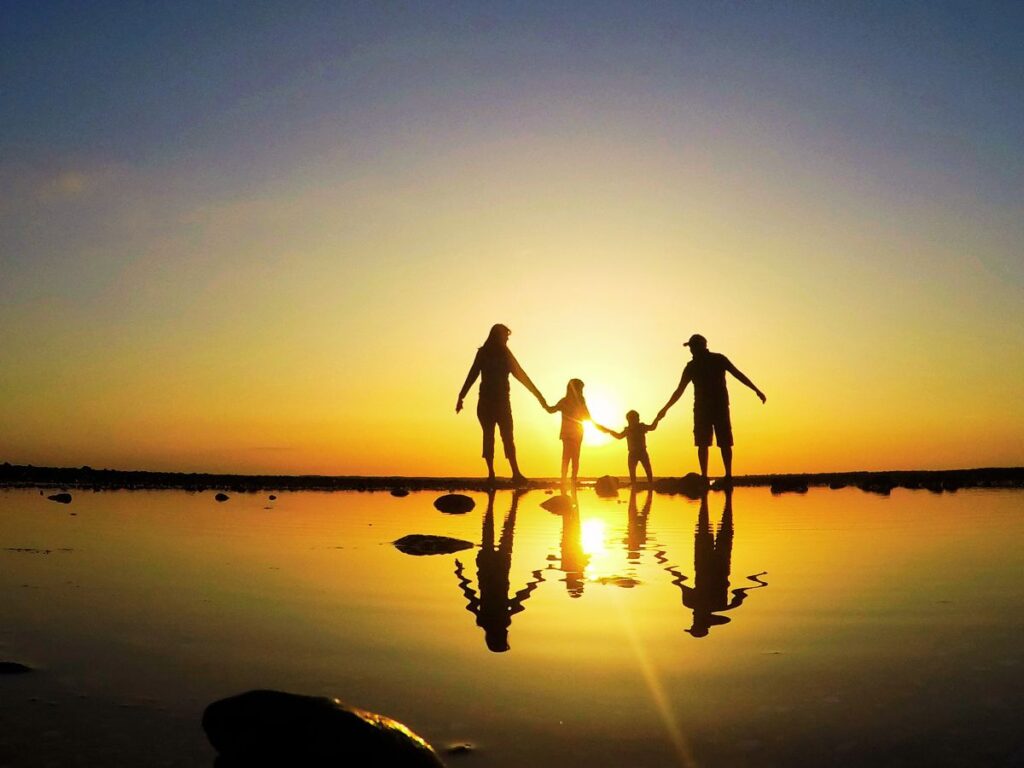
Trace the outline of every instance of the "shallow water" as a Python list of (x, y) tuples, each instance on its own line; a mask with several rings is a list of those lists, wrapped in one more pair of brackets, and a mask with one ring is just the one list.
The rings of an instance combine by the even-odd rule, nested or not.
[[(544, 492), (471, 494), (478, 506), (465, 516), (443, 515), (431, 506), (436, 494), (285, 493), (272, 503), (265, 494), (237, 495), (219, 505), (211, 492), (76, 492), (72, 505), (57, 505), (32, 490), (0, 490), (0, 658), (38, 667), (32, 675), (0, 676), (0, 765), (212, 765), (214, 755), (199, 726), (202, 710), (212, 700), (256, 687), (329, 695), (398, 718), (442, 750), (449, 744), (471, 742), (474, 752), (445, 758), (453, 766), (521, 766), (1024, 765), (1024, 739), (1017, 728), (1024, 701), (1023, 491), (974, 490), (942, 495), (900, 489), (883, 498), (852, 489), (773, 497), (764, 489), (736, 489), (730, 506), (720, 492), (701, 502), (659, 495), (603, 499), (581, 490), (578, 515), (557, 516), (540, 507)], [(478, 547), (452, 555), (413, 557), (390, 543), (408, 533), (438, 534), (472, 541)]]

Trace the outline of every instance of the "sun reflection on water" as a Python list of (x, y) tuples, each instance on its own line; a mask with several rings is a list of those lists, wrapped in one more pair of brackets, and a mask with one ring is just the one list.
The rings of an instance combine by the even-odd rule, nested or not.
[(591, 582), (609, 574), (609, 554), (606, 538), (606, 525), (604, 520), (597, 518), (591, 518), (581, 522), (581, 548), (588, 557), (588, 562), (584, 571), (585, 578)]

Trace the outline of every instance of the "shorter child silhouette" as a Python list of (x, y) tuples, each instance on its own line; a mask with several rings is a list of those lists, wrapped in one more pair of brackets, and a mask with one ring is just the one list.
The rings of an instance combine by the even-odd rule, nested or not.
[(630, 410), (626, 415), (627, 425), (620, 433), (595, 423), (596, 428), (618, 439), (626, 438), (628, 450), (628, 462), (631, 484), (636, 485), (636, 470), (637, 462), (641, 464), (646, 472), (648, 484), (653, 482), (652, 468), (646, 445), (646, 433), (656, 429), (658, 420), (649, 425), (640, 422), (638, 411)]
[(580, 454), (584, 431), (583, 423), (591, 418), (583, 393), (584, 383), (578, 379), (572, 379), (567, 383), (566, 395), (553, 406), (546, 406), (549, 413), (562, 412), (560, 438), (563, 443), (563, 450), (561, 468), (561, 482), (565, 485), (568, 468), (571, 462), (573, 485), (577, 483)]

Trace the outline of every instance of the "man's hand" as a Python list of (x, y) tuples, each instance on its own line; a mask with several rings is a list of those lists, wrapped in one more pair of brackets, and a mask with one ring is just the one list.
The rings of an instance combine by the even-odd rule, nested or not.
[(463, 408), (463, 398), (460, 397), (457, 402), (455, 409), (456, 414), (460, 413)]

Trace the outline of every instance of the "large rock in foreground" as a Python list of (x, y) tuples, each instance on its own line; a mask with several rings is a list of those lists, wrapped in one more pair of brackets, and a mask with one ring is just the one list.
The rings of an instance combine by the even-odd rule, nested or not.
[(23, 664), (16, 662), (4, 661), (0, 661), (0, 674), (6, 675), (25, 674), (32, 672), (31, 668)]
[(449, 514), (463, 514), (472, 510), (475, 506), (473, 499), (468, 496), (461, 494), (450, 493), (439, 497), (434, 502), (435, 508), (444, 513)]
[(210, 742), (221, 755), (217, 765), (234, 766), (298, 765), (360, 768), (364, 766), (385, 766), (397, 768), (439, 768), (443, 765), (430, 744), (400, 723), (387, 717), (348, 706), (335, 699), (305, 696), (269, 690), (256, 690), (215, 702), (205, 709), (202, 724)]
[(449, 554), (474, 547), (473, 542), (443, 536), (418, 534), (409, 534), (393, 542), (394, 546), (400, 551), (406, 554), (417, 556)]

